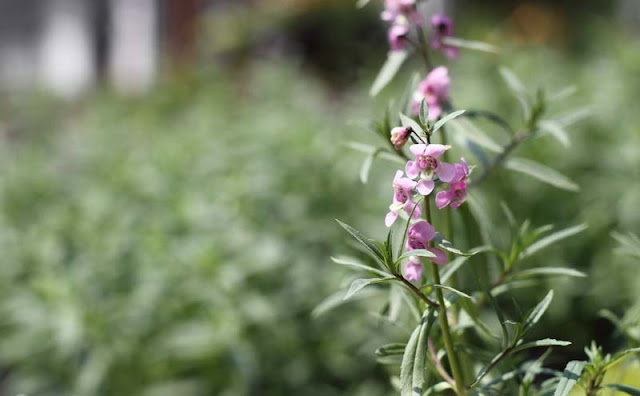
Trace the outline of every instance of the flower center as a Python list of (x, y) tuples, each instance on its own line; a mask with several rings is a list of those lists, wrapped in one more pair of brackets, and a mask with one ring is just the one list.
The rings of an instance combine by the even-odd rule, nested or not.
[(417, 161), (418, 167), (424, 171), (428, 172), (438, 167), (438, 161), (435, 157), (425, 155), (421, 155), (417, 157)]

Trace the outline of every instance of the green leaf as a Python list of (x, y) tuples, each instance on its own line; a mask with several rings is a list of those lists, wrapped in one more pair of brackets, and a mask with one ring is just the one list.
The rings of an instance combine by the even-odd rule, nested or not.
[(613, 389), (629, 394), (627, 395), (636, 396), (640, 396), (640, 388), (636, 388), (628, 385), (620, 384), (607, 384), (602, 386), (605, 388)]
[(408, 56), (408, 51), (401, 50), (399, 51), (393, 51), (389, 52), (387, 59), (378, 74), (369, 92), (370, 96), (376, 96), (394, 77)]
[(497, 355), (486, 365), (479, 371), (473, 383), (467, 387), (471, 389), (477, 386), (487, 373), (493, 368), (496, 363), (508, 354), (508, 351), (502, 351)]
[(525, 249), (520, 255), (520, 259), (523, 259), (532, 255), (544, 248), (554, 243), (579, 233), (583, 231), (589, 227), (584, 223), (561, 230), (553, 233), (537, 241)]
[(401, 343), (390, 343), (392, 344), (387, 344), (380, 347), (375, 351), (376, 356), (380, 357), (398, 355), (403, 355), (407, 344)]
[(443, 37), (442, 42), (446, 45), (462, 48), (479, 51), (491, 53), (495, 54), (499, 54), (500, 51), (498, 47), (484, 42), (467, 40), (458, 38), (450, 37)]
[(640, 347), (636, 348), (631, 348), (621, 352), (616, 355), (605, 365), (604, 364), (603, 370), (606, 370), (610, 368), (617, 363), (623, 358), (630, 354), (635, 353), (640, 353)]
[(426, 104), (426, 100), (427, 99), (423, 98), (420, 103), (419, 115), (419, 119), (422, 125), (427, 125), (428, 121), (428, 105)]
[(452, 287), (440, 284), (432, 284), (428, 286), (440, 288), (454, 293), (460, 296), (468, 299), (473, 300), (473, 297), (459, 290)]
[(362, 8), (367, 5), (370, 1), (371, 0), (357, 0), (356, 5), (357, 8)]
[[(314, 318), (316, 318), (331, 310), (340, 306), (346, 303), (344, 299), (344, 291), (341, 290), (327, 297), (312, 310), (311, 315)], [(360, 293), (354, 298), (349, 301), (352, 301), (372, 296), (365, 291)]]
[(376, 244), (372, 240), (367, 237), (361, 232), (354, 228), (336, 219), (339, 225), (342, 227), (367, 249), (381, 264), (385, 264), (384, 256), (382, 252)]
[(372, 165), (377, 155), (383, 150), (379, 148), (369, 153), (363, 162), (360, 171), (360, 179), (363, 184), (367, 184), (370, 171)]
[(570, 86), (560, 89), (560, 90), (549, 95), (547, 99), (549, 101), (553, 101), (565, 99), (575, 94), (578, 90), (576, 86), (574, 85), (575, 86)]
[(450, 121), (449, 125), (453, 127), (455, 131), (454, 136), (462, 138), (465, 138), (481, 147), (486, 149), (495, 153), (501, 153), (503, 149), (501, 145), (494, 140), (477, 127), (469, 120), (461, 118)]
[(547, 275), (552, 276), (557, 275), (577, 277), (585, 277), (588, 275), (578, 270), (569, 268), (555, 267), (539, 267), (520, 271), (510, 274), (508, 278), (512, 279), (521, 278), (526, 278), (538, 276), (543, 275)]
[(467, 261), (470, 256), (459, 256), (450, 262), (444, 269), (441, 274), (441, 282), (446, 283), (451, 276)]
[(514, 348), (511, 353), (515, 353), (523, 350), (536, 347), (553, 346), (567, 346), (571, 344), (571, 342), (553, 339), (547, 338), (548, 339), (543, 339), (525, 343), (519, 345)]
[(399, 113), (399, 115), (401, 122), (402, 126), (412, 128), (414, 132), (415, 132), (422, 136), (425, 136), (425, 133), (421, 126), (414, 120), (410, 117), (403, 114), (404, 113)]
[(570, 179), (553, 169), (534, 161), (521, 158), (512, 158), (505, 161), (504, 166), (508, 169), (523, 173), (555, 187), (569, 191), (579, 191), (579, 186)]
[(575, 110), (565, 114), (559, 117), (555, 120), (561, 127), (566, 127), (576, 123), (582, 120), (591, 116), (592, 110), (588, 108), (584, 108)]
[(380, 278), (370, 278), (364, 279), (362, 278), (354, 280), (351, 284), (344, 298), (345, 301), (361, 290), (365, 287), (372, 284), (376, 284), (395, 279), (395, 277), (382, 277)]
[(550, 290), (546, 296), (531, 310), (523, 322), (523, 334), (538, 322), (542, 316), (548, 308), (553, 298), (553, 290)]
[(452, 245), (450, 241), (446, 240), (440, 233), (436, 233), (436, 235), (433, 241), (439, 247), (445, 250), (455, 254), (459, 256), (472, 256), (479, 253), (491, 250), (491, 248), (487, 246), (483, 246), (477, 247), (467, 252), (464, 252), (456, 248)]
[(385, 263), (387, 263), (387, 267), (390, 271), (394, 271), (389, 264), (394, 263), (393, 254), (393, 228), (390, 228), (388, 234), (387, 233), (387, 238), (384, 244), (384, 251), (383, 251), (385, 258)]
[(370, 154), (376, 150), (380, 150), (377, 156), (388, 161), (400, 164), (405, 164), (406, 160), (404, 159), (396, 153), (393, 153), (383, 149), (367, 144), (351, 141), (353, 142), (347, 142), (345, 145), (351, 149), (368, 154)]
[(414, 329), (406, 346), (401, 364), (400, 376), (401, 392), (401, 396), (412, 396), (413, 391), (412, 388), (413, 373), (418, 342), (422, 328), (422, 323)]
[(506, 292), (516, 289), (530, 287), (534, 287), (539, 285), (539, 282), (535, 280), (517, 280), (514, 281), (503, 283), (495, 287), (491, 291), (491, 295), (496, 297)]
[(538, 123), (538, 127), (543, 131), (551, 135), (567, 149), (570, 145), (570, 141), (569, 137), (567, 133), (560, 124), (554, 121), (550, 120), (543, 120)]
[(503, 66), (499, 68), (499, 72), (501, 76), (513, 93), (520, 103), (523, 111), (523, 115), (525, 120), (529, 119), (531, 115), (531, 106), (529, 97), (527, 93), (524, 85), (521, 81), (512, 71), (507, 68)]
[(437, 121), (434, 125), (431, 131), (432, 134), (439, 130), (442, 127), (448, 122), (451, 120), (456, 118), (465, 113), (466, 110), (459, 110), (448, 114), (444, 117)]
[(355, 259), (346, 257), (331, 257), (331, 260), (337, 264), (349, 266), (371, 272), (375, 273), (384, 277), (388, 277), (392, 276), (392, 275), (376, 268), (367, 265), (360, 262)]
[(555, 391), (554, 396), (567, 396), (573, 387), (578, 381), (586, 363), (585, 361), (578, 361), (574, 360), (569, 362), (566, 366), (564, 370), (561, 378)]
[(402, 260), (407, 258), (411, 256), (424, 257), (429, 258), (436, 257), (436, 255), (430, 251), (429, 251), (425, 249), (417, 249), (413, 250), (407, 251), (397, 258), (399, 259), (396, 260), (396, 264)]
[(425, 318), (422, 319), (422, 324), (417, 346), (414, 362), (412, 377), (412, 395), (422, 396), (422, 392), (425, 379), (424, 377), (425, 373), (425, 366), (428, 347), (427, 346), (428, 337), (435, 317), (435, 310), (430, 310), (425, 322)]

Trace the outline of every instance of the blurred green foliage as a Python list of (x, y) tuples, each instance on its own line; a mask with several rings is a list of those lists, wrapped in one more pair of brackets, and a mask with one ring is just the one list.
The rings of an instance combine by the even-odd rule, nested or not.
[[(369, 78), (339, 98), (284, 62), (262, 61), (232, 78), (218, 71), (206, 70), (160, 86), (142, 99), (125, 99), (104, 92), (70, 108), (44, 99), (10, 100), (1, 109), (5, 134), (0, 147), (0, 394), (59, 395), (237, 395), (241, 394), (380, 395), (390, 392), (383, 369), (374, 363), (374, 350), (403, 329), (390, 329), (367, 310), (381, 303), (363, 300), (313, 318), (310, 311), (326, 296), (349, 284), (348, 272), (330, 263), (329, 255), (348, 251), (347, 237), (332, 219), (337, 218), (381, 236), (395, 165), (377, 161), (367, 186), (359, 184), (358, 167), (363, 156), (344, 147), (345, 141), (369, 139), (358, 121), (378, 112), (366, 107)], [(451, 66), (452, 96), (458, 108), (487, 108), (516, 121), (519, 110), (497, 73), (497, 65), (507, 62), (533, 92), (541, 84), (549, 93), (574, 83), (579, 93), (549, 107), (551, 114), (589, 105), (593, 115), (570, 128), (573, 144), (566, 150), (549, 136), (528, 143), (516, 154), (548, 164), (577, 181), (583, 189), (578, 193), (560, 191), (504, 169), (492, 175), (480, 189), (499, 242), (506, 221), (498, 203), (506, 200), (519, 220), (530, 219), (535, 227), (553, 222), (559, 228), (585, 222), (591, 227), (584, 233), (548, 250), (547, 255), (530, 259), (530, 266), (564, 265), (590, 272), (588, 280), (551, 280), (557, 296), (541, 329), (545, 336), (573, 341), (575, 347), (552, 354), (558, 367), (577, 356), (592, 338), (611, 350), (619, 347), (624, 337), (596, 313), (604, 307), (621, 316), (636, 299), (640, 281), (635, 260), (613, 254), (611, 232), (640, 230), (640, 115), (633, 105), (640, 100), (640, 46), (608, 26), (595, 25), (589, 50), (574, 58), (543, 48), (511, 49), (501, 58), (467, 52)], [(540, 299), (543, 290), (526, 290), (515, 295), (525, 306)], [(498, 140), (501, 131), (481, 122), (477, 125)]]

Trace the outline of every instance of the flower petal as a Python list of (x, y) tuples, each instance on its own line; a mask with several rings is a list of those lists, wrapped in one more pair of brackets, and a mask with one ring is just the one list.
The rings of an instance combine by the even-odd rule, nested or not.
[(427, 248), (427, 250), (435, 254), (437, 256), (432, 258), (430, 256), (429, 260), (439, 265), (443, 265), (446, 264), (447, 260), (447, 256), (445, 252), (440, 249), (436, 248)]
[(440, 209), (442, 209), (451, 203), (451, 201), (453, 198), (454, 194), (449, 190), (445, 191), (442, 191), (437, 194), (435, 200), (436, 206)]
[(386, 227), (391, 227), (394, 223), (396, 220), (398, 216), (398, 213), (393, 211), (389, 211), (386, 216), (385, 219), (385, 223)]
[(420, 180), (417, 184), (416, 188), (417, 188), (418, 193), (425, 196), (430, 194), (433, 191), (435, 184), (433, 180)]
[(439, 162), (438, 166), (435, 170), (436, 173), (442, 182), (451, 182), (455, 178), (456, 174), (455, 167), (451, 164), (443, 162)]
[(405, 266), (404, 271), (404, 276), (406, 280), (413, 281), (419, 281), (421, 277), (423, 270), (423, 265), (418, 261), (409, 260)]
[(409, 178), (413, 179), (417, 177), (419, 175), (420, 171), (415, 161), (408, 161), (406, 164), (405, 168), (405, 172)]
[(428, 145), (424, 144), (414, 144), (410, 146), (410, 150), (411, 152), (414, 156), (418, 156), (423, 154), (426, 152)]
[(450, 148), (450, 146), (448, 145), (436, 144), (429, 144), (424, 151), (424, 155), (430, 156), (436, 158), (437, 158)]

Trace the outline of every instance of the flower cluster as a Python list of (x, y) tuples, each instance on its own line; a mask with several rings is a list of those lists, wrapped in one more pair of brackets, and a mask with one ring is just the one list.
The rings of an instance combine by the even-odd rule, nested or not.
[[(469, 176), (469, 168), (463, 157), (460, 164), (450, 164), (439, 159), (450, 147), (442, 144), (412, 144), (409, 149), (415, 158), (406, 163), (404, 173), (401, 169), (396, 172), (392, 185), (394, 191), (393, 200), (385, 219), (386, 226), (391, 227), (397, 219), (400, 211), (404, 211), (414, 221), (421, 218), (421, 208), (417, 203), (419, 196), (427, 197), (434, 191), (437, 181), (449, 184), (449, 188), (438, 193), (435, 199), (436, 205), (440, 210), (449, 205), (456, 210), (466, 199), (467, 180)], [(430, 260), (437, 264), (442, 265), (446, 263), (446, 255), (442, 250), (430, 247), (429, 243), (436, 235), (434, 227), (426, 221), (418, 220), (407, 229), (406, 250), (425, 249), (435, 254)], [(412, 282), (420, 279), (423, 268), (419, 257), (411, 256), (404, 270), (404, 277)], [(391, 130), (392, 142), (406, 141), (411, 132), (410, 128), (398, 127)]]
[(416, 5), (416, 0), (385, 0), (385, 8), (381, 15), (381, 19), (391, 23), (388, 33), (388, 40), (392, 51), (397, 51), (406, 48), (409, 43), (407, 37), (409, 33), (411, 23), (416, 24), (421, 24), (421, 18)]
[(420, 104), (423, 99), (428, 107), (428, 119), (431, 121), (436, 120), (442, 113), (442, 104), (448, 100), (448, 93), (450, 85), (450, 79), (448, 75), (448, 69), (443, 66), (438, 66), (429, 72), (423, 81), (420, 82), (416, 91), (414, 92), (412, 110), (413, 114), (417, 116), (420, 106)]
[(441, 49), (447, 58), (452, 59), (457, 57), (459, 53), (458, 48), (443, 43), (443, 38), (452, 37), (454, 28), (452, 20), (448, 17), (440, 14), (435, 14), (431, 20), (431, 26), (433, 30), (433, 34), (431, 39), (430, 46), (434, 49)]

